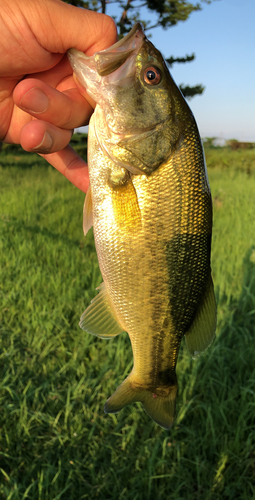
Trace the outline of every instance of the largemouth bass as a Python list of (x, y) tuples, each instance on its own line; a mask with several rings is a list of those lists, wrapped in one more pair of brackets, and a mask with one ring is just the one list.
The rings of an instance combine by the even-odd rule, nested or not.
[(181, 339), (185, 336), (187, 346), (193, 358), (204, 350), (213, 342), (216, 323), (216, 310), (210, 264), (212, 221), (212, 203), (201, 141), (195, 120), (184, 98), (174, 82), (160, 53), (146, 37), (140, 25), (136, 24), (127, 36), (108, 49), (88, 57), (74, 49), (69, 50), (69, 59), (79, 84), (97, 104), (89, 124), (88, 161), (91, 187), (85, 199), (84, 212), (84, 224), (85, 234), (93, 223), (96, 248), (103, 281), (98, 294), (82, 315), (80, 325), (85, 331), (102, 338), (111, 338), (124, 331), (128, 333), (132, 344), (134, 363), (131, 373), (106, 402), (105, 412), (117, 412), (130, 403), (141, 402), (152, 419), (167, 430), (173, 424), (177, 388), (176, 365)]

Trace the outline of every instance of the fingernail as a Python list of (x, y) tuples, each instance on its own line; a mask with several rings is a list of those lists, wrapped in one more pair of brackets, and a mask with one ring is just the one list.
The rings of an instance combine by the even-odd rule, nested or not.
[(46, 131), (40, 144), (32, 149), (34, 151), (46, 152), (51, 148), (53, 144), (53, 140), (51, 136), (48, 131)]
[(40, 89), (35, 87), (31, 89), (21, 98), (19, 105), (23, 110), (34, 113), (42, 113), (46, 111), (49, 103), (49, 101), (47, 95)]

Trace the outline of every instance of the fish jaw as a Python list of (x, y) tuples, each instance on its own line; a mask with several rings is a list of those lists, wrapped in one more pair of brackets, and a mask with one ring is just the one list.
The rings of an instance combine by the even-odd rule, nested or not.
[[(86, 89), (86, 94), (96, 102), (96, 109), (95, 128), (98, 140), (104, 153), (119, 166), (127, 169), (132, 174), (150, 174), (172, 155), (183, 135), (181, 128), (185, 128), (192, 115), (184, 99), (169, 73), (168, 69), (160, 53), (147, 39), (142, 30), (141, 26), (137, 23), (127, 36), (108, 49), (97, 53), (89, 57), (74, 49), (70, 49), (68, 55), (76, 79), (80, 87)], [(147, 84), (144, 79), (144, 72), (151, 66), (158, 68), (161, 75), (161, 79), (158, 85), (152, 86)]]
[[(108, 49), (96, 53), (89, 57), (75, 49), (70, 49), (67, 54), (74, 72), (75, 78), (80, 88), (86, 89), (86, 94), (100, 107), (104, 114), (107, 134), (120, 134), (129, 140), (129, 136), (135, 132), (139, 133), (163, 123), (170, 117), (171, 113), (169, 107), (171, 90), (168, 86), (172, 80), (160, 52), (148, 41), (140, 26), (138, 22), (127, 36)], [(162, 81), (158, 87), (153, 90), (151, 86), (145, 84), (142, 73), (145, 68), (152, 65), (158, 66), (162, 76)], [(154, 100), (159, 91), (160, 99)], [(118, 112), (116, 114), (116, 103)], [(146, 115), (146, 122), (143, 120)]]
[(128, 86), (135, 75), (135, 58), (145, 38), (146, 38), (139, 23), (137, 23), (126, 37), (119, 41), (108, 49), (96, 53), (92, 56), (88, 57), (84, 53), (73, 48), (68, 50), (68, 58), (78, 81), (81, 86), (86, 89), (89, 96), (99, 105), (103, 105), (105, 89), (109, 84), (114, 85)]

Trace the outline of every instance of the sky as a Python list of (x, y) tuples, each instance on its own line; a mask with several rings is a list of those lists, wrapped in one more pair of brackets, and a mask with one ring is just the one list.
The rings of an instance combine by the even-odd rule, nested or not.
[[(171, 69), (171, 73), (176, 83), (191, 85), (202, 84), (206, 87), (204, 93), (195, 97), (188, 101), (197, 122), (201, 137), (216, 137), (222, 140), (235, 138), (240, 141), (250, 141), (255, 142), (255, 0), (215, 0), (208, 4), (204, 3), (201, 11), (193, 12), (186, 22), (180, 22), (175, 26), (166, 30), (159, 28), (152, 30), (150, 39), (166, 58), (172, 55), (176, 57), (183, 57), (187, 54), (195, 53), (196, 59), (190, 63), (180, 64), (174, 64)], [(106, 12), (111, 15), (117, 14), (113, 6)]]
[(215, 0), (210, 5), (204, 4), (202, 11), (192, 13), (188, 20), (177, 25), (165, 31), (157, 29), (152, 34), (152, 41), (165, 57), (173, 56), (183, 56), (194, 52), (196, 57), (195, 61), (183, 64), (175, 64), (171, 69), (171, 73), (177, 84), (183, 83), (193, 85), (202, 83), (206, 88), (202, 95), (194, 97), (189, 103), (197, 122), (202, 137), (218, 137), (224, 139), (234, 138), (243, 141), (250, 141), (255, 142), (255, 0)]

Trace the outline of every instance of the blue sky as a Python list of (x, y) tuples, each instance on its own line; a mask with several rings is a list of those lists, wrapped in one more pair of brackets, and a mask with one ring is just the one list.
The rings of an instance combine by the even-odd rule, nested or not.
[[(174, 64), (170, 71), (177, 84), (187, 84), (191, 85), (202, 84), (206, 87), (203, 94), (192, 98), (189, 103), (197, 122), (202, 137), (217, 137), (223, 139), (234, 138), (243, 141), (250, 141), (255, 142), (255, 0), (215, 0), (209, 5), (204, 2), (202, 11), (192, 13), (187, 22), (181, 22), (176, 26), (166, 30), (158, 28), (153, 30), (151, 40), (165, 57), (174, 56), (181, 57), (194, 52), (196, 56), (195, 61), (184, 64)], [(110, 15), (119, 14), (113, 4), (106, 12)]]
[(183, 83), (193, 85), (199, 83), (204, 84), (206, 88), (203, 95), (194, 97), (189, 103), (198, 124), (201, 136), (217, 136), (225, 139), (234, 138), (246, 141), (255, 141), (255, 0), (216, 0), (209, 5), (205, 4), (202, 11), (192, 13), (188, 20), (166, 31), (158, 29), (152, 32), (152, 41), (166, 58), (170, 55), (181, 56), (195, 52), (196, 58), (194, 62), (183, 64), (175, 64), (170, 71), (177, 84)]

